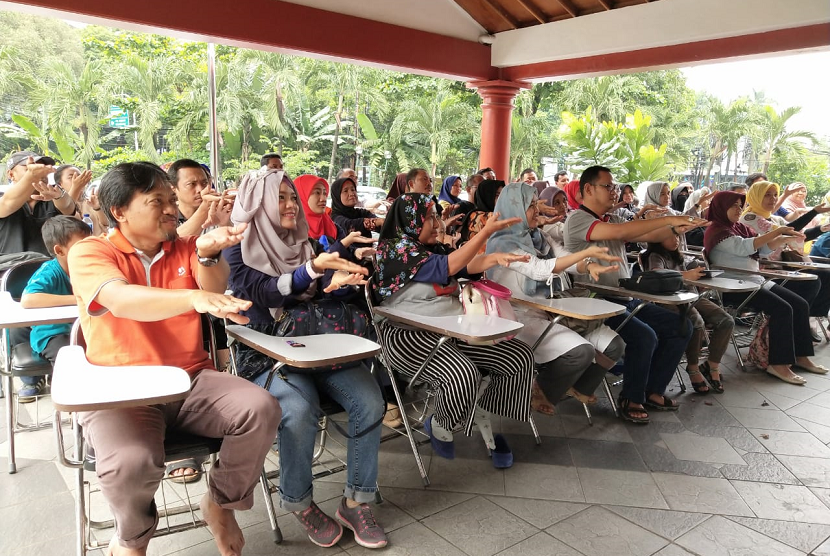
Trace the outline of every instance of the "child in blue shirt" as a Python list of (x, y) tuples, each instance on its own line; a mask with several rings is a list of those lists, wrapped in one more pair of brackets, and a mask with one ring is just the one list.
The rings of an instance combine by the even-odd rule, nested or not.
[[(50, 307), (72, 305), (76, 303), (69, 280), (67, 260), (68, 252), (73, 245), (91, 234), (89, 226), (77, 218), (62, 215), (51, 218), (44, 223), (41, 231), (45, 245), (49, 251), (55, 258), (47, 261), (33, 274), (23, 292), (21, 299), (21, 307), (28, 308)], [(28, 339), (33, 351), (49, 361), (53, 366), (59, 349), (69, 344), (70, 323), (33, 326)], [(18, 390), (18, 400), (22, 403), (27, 403), (35, 400), (37, 396), (42, 394), (46, 383), (44, 376), (22, 376), (23, 387)]]

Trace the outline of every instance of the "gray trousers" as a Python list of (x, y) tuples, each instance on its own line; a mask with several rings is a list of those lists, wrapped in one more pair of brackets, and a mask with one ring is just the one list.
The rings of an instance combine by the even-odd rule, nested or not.
[[(588, 343), (577, 346), (551, 361), (538, 365), (537, 383), (551, 403), (557, 403), (571, 386), (580, 393), (591, 396), (601, 382), (608, 369), (594, 362), (595, 350), (593, 346)], [(617, 361), (624, 355), (625, 343), (618, 335), (609, 344), (603, 352), (610, 360)]]

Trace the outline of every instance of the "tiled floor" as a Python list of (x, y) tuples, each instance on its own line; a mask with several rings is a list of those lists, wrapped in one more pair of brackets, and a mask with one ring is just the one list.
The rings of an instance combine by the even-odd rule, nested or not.
[[(724, 396), (682, 394), (672, 385), (682, 404), (679, 412), (653, 413), (651, 425), (631, 426), (613, 418), (606, 402), (594, 408), (594, 426), (588, 426), (580, 406), (572, 401), (560, 403), (558, 417), (535, 416), (544, 441), (537, 447), (526, 424), (501, 422), (517, 460), (512, 469), (494, 470), (479, 438), (457, 438), (457, 460), (449, 461), (435, 457), (428, 446), (420, 448), (433, 484), (423, 487), (407, 443), (400, 438), (381, 445), (379, 484), (386, 501), (375, 512), (391, 538), (385, 554), (450, 556), (531, 555), (767, 555), (830, 554), (830, 379), (809, 374), (807, 386), (788, 385), (757, 371), (746, 373), (736, 370), (734, 358), (728, 357)], [(18, 475), (6, 474), (6, 434), (0, 434), (0, 555), (73, 555), (73, 502), (72, 473), (57, 464), (52, 430), (18, 435)], [(286, 540), (278, 548), (273, 544), (260, 493), (253, 510), (239, 515), (247, 540), (245, 554), (365, 554), (348, 533), (337, 547), (322, 550), (305, 539), (295, 519), (279, 510), (279, 522)], [(153, 540), (151, 555), (206, 555), (218, 553), (205, 529)], [(316, 482), (315, 497), (325, 511), (333, 512), (342, 491), (343, 472)], [(830, 364), (830, 346), (818, 346), (818, 361)], [(205, 482), (199, 482), (193, 492), (203, 491)]]

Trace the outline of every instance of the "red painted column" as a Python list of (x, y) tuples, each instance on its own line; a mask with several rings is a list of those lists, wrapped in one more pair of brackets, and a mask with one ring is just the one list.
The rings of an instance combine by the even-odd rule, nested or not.
[(498, 179), (509, 183), (513, 177), (509, 176), (512, 114), (514, 106), (513, 101), (521, 89), (531, 88), (531, 83), (497, 80), (489, 81), (472, 81), (467, 83), (468, 87), (476, 89), (483, 100), (482, 107), (481, 140), (480, 167), (489, 167), (493, 168)]

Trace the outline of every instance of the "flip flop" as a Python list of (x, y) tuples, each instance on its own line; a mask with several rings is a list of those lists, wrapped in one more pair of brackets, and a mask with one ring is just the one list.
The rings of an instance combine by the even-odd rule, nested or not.
[[(186, 459), (171, 463), (166, 466), (165, 473), (169, 480), (182, 484), (195, 482), (200, 480), (202, 476), (202, 472), (198, 463), (192, 458)], [(180, 475), (172, 475), (173, 472), (180, 469), (187, 469), (195, 471), (194, 473), (187, 473)]]

